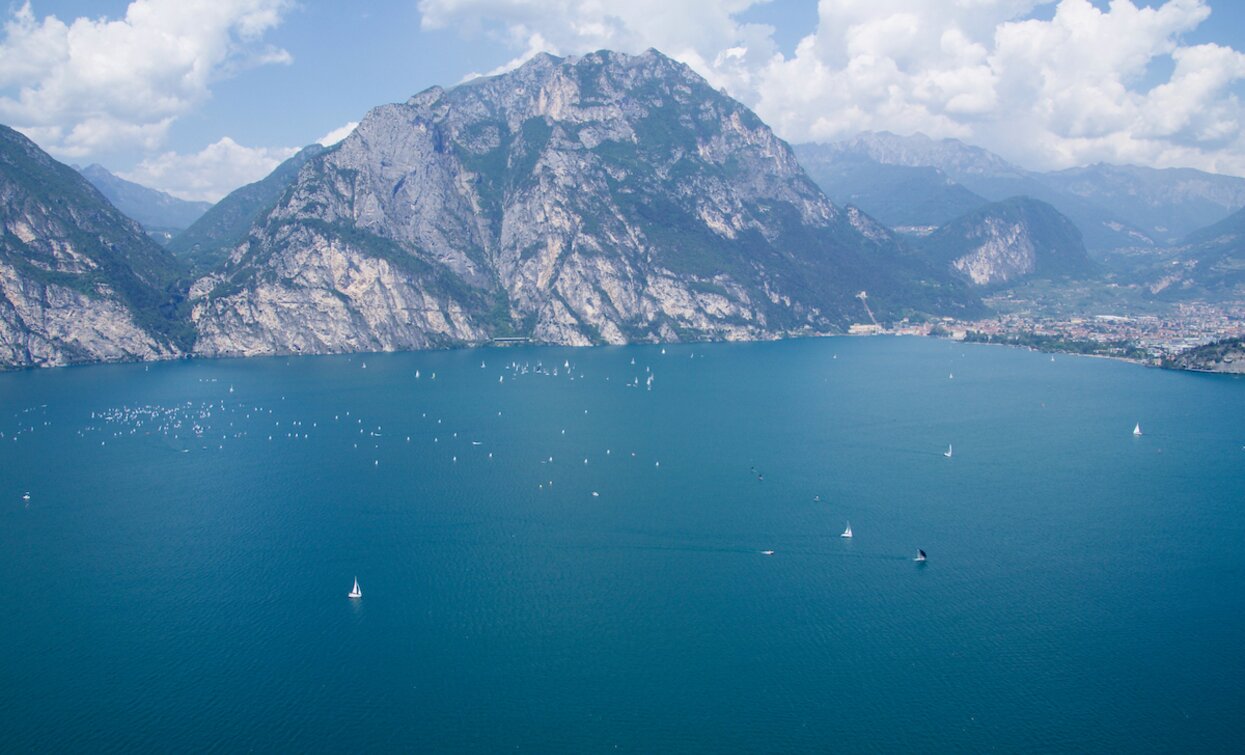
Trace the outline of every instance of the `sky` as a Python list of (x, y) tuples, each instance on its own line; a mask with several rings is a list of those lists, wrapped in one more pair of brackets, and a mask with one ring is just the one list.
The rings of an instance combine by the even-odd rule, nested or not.
[(0, 122), (22, 131), (60, 160), (78, 164), (99, 163), (121, 176), (190, 199), (211, 201), (267, 173), (305, 144), (340, 140), (372, 106), (404, 100), (425, 88), (509, 70), (539, 51), (568, 56), (604, 48), (636, 53), (653, 47), (681, 61), (748, 106), (790, 143), (836, 141), (867, 130), (957, 138), (989, 149), (1028, 169), (1047, 170), (1103, 162), (1200, 169), (1245, 176), (1245, 2), (1235, 0), (527, 0), (0, 0)]

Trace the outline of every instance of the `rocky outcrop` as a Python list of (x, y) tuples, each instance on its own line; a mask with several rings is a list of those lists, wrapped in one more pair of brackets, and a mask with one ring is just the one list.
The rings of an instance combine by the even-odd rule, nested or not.
[(1017, 197), (1001, 202), (991, 203), (952, 221), (918, 243), (937, 261), (947, 265), (976, 286), (997, 287), (1035, 276), (1052, 277), (1088, 275), (1094, 271), (1079, 232), (1073, 223), (1048, 204), (1025, 197)]
[(1234, 374), (1245, 374), (1245, 338), (1232, 338), (1192, 348), (1163, 360), (1162, 366), (1173, 369)]
[(174, 259), (147, 236), (137, 224), (120, 213), (76, 171), (54, 160), (22, 135), (0, 125), (0, 327), (0, 368), (59, 365), (82, 362), (168, 358), (187, 348), (189, 331), (176, 318), (179, 268)]
[(835, 207), (805, 175), (790, 148), (746, 108), (713, 88), (686, 67), (652, 51), (638, 57), (603, 52), (572, 59), (540, 55), (513, 72), (448, 89), (432, 88), (400, 104), (377, 107), (341, 144), (309, 160), (275, 206), (258, 222), (220, 270), (194, 286), (195, 351), (205, 355), (423, 348), (520, 334), (547, 343), (577, 344), (690, 339), (753, 339), (798, 332), (834, 332), (865, 316), (854, 294), (866, 289), (875, 312), (884, 318), (914, 309), (960, 315), (980, 305), (967, 287), (897, 244), (887, 230), (860, 214)]

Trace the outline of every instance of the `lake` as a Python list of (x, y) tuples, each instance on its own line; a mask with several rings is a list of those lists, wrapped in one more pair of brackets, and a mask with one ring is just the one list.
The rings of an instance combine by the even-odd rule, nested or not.
[[(0, 644), (0, 750), (557, 751), (1236, 751), (1245, 724), (1245, 380), (940, 340), (884, 337), (579, 349), (523, 348), (97, 366), (0, 374)], [(356, 575), (364, 597), (346, 598)]]

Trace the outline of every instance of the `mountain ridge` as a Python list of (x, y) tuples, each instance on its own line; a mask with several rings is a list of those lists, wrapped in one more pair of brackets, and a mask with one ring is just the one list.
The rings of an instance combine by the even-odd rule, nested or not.
[(309, 161), (275, 207), (257, 224), (219, 272), (194, 284), (197, 352), (211, 355), (410, 348), (485, 341), (497, 335), (524, 335), (542, 342), (575, 345), (659, 340), (768, 338), (795, 332), (832, 332), (864, 316), (855, 294), (868, 288), (871, 304), (885, 317), (915, 309), (963, 313), (981, 307), (969, 290), (896, 242), (887, 230), (862, 213), (834, 206), (805, 174), (791, 150), (747, 108), (712, 88), (684, 65), (651, 50), (637, 57), (605, 51), (571, 58), (538, 55), (514, 71), (447, 89), (433, 87), (402, 102), (373, 108), (347, 139)]

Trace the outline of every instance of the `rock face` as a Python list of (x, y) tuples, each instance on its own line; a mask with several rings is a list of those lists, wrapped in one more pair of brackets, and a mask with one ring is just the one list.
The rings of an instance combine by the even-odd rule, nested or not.
[(118, 209), (127, 216), (137, 221), (155, 238), (165, 244), (177, 233), (187, 228), (213, 206), (209, 203), (183, 200), (166, 193), (120, 178), (98, 164), (91, 164), (79, 172)]
[(188, 346), (189, 332), (174, 319), (180, 270), (175, 260), (145, 234), (137, 224), (119, 212), (75, 170), (52, 159), (23, 135), (0, 125), (0, 287), (0, 368), (61, 365), (80, 362), (168, 358)]
[(415, 348), (517, 335), (560, 345), (690, 339), (754, 339), (796, 332), (835, 331), (865, 316), (854, 294), (865, 289), (876, 314), (889, 318), (911, 309), (960, 314), (980, 306), (967, 287), (897, 244), (882, 226), (833, 205), (804, 174), (790, 149), (746, 108), (715, 90), (687, 68), (651, 50), (639, 57), (605, 52), (565, 60), (541, 54), (513, 72), (448, 89), (432, 88), (403, 103), (374, 108), (345, 141), (307, 162), (294, 182), (218, 271), (196, 283), (193, 292), (198, 354), (249, 354)]
[(318, 143), (306, 147), (280, 165), (268, 176), (261, 180), (239, 188), (220, 200), (168, 243), (167, 248), (201, 274), (222, 265), (233, 249), (245, 239), (252, 225), (270, 211), (284, 192), (294, 181), (303, 165), (324, 150)]
[(957, 219), (940, 228), (921, 243), (933, 259), (949, 266), (977, 286), (1001, 286), (1029, 277), (1079, 276), (1094, 273), (1094, 266), (1088, 256), (1079, 231), (1073, 223), (1048, 204), (1025, 197), (1017, 197), (1001, 202), (991, 203)]

